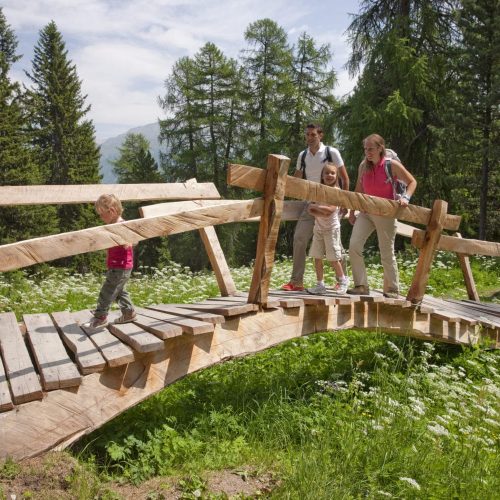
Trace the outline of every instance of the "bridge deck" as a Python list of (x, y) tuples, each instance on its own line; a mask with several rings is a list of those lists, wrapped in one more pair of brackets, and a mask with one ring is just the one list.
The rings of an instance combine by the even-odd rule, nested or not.
[(292, 338), (320, 331), (353, 328), (373, 330), (449, 343), (469, 344), (481, 341), (490, 342), (493, 347), (500, 347), (500, 305), (426, 297), (418, 308), (403, 299), (386, 299), (379, 291), (367, 296), (336, 295), (332, 291), (320, 296), (299, 292), (271, 291), (265, 309), (246, 302), (246, 295), (212, 298), (196, 304), (161, 304), (139, 309), (136, 322), (123, 325), (111, 325), (96, 332), (86, 331), (82, 324), (90, 318), (90, 311), (27, 314), (19, 324), (13, 313), (0, 313), (0, 420), (0, 457), (12, 456), (18, 458), (32, 456), (57, 446), (63, 447), (186, 374), (229, 358), (259, 351)]

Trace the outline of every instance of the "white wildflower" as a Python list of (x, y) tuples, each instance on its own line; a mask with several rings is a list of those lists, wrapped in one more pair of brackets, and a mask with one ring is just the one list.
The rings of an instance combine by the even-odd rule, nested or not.
[(399, 480), (406, 482), (415, 489), (420, 490), (421, 488), (417, 481), (415, 479), (407, 477), (400, 477)]

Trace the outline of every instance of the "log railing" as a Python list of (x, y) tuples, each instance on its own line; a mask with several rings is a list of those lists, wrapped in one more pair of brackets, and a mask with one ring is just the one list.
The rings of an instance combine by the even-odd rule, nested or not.
[(438, 199), (431, 209), (414, 205), (402, 207), (394, 201), (341, 190), (286, 175), (290, 159), (280, 155), (269, 155), (267, 169), (233, 164), (228, 166), (228, 185), (264, 192), (263, 198), (247, 200), (222, 200), (213, 183), (198, 183), (194, 180), (172, 184), (147, 184), (56, 186), (0, 186), (0, 205), (12, 205), (82, 203), (92, 203), (103, 193), (114, 193), (123, 201), (176, 200), (140, 208), (142, 218), (65, 233), (41, 237), (0, 246), (0, 271), (8, 271), (73, 255), (95, 251), (126, 243), (135, 244), (145, 239), (193, 230), (199, 231), (223, 296), (235, 295), (236, 289), (213, 226), (233, 222), (260, 221), (255, 267), (249, 294), (249, 301), (260, 304), (266, 304), (278, 230), (281, 221), (297, 219), (303, 202), (284, 201), (284, 197), (329, 203), (351, 209), (388, 217), (425, 226), (424, 231), (398, 222), (398, 233), (411, 238), (412, 244), (420, 250), (419, 260), (407, 299), (419, 304), (424, 294), (435, 250), (455, 251), (460, 259), (469, 298), (478, 300), (468, 260), (468, 255), (500, 256), (500, 243), (466, 239), (442, 234), (443, 229), (456, 232), (460, 223), (460, 216), (447, 214), (447, 202)]

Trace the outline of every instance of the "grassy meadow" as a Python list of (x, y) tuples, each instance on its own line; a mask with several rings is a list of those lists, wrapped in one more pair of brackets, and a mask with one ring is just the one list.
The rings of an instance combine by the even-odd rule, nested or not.
[[(388, 336), (380, 332), (341, 331), (324, 332), (292, 340), (261, 353), (217, 365), (184, 378), (84, 438), (64, 454), (73, 465), (55, 487), (44, 490), (15, 480), (30, 474), (23, 465), (9, 460), (0, 467), (0, 500), (15, 491), (18, 498), (140, 499), (182, 498), (186, 499), (265, 498), (304, 499), (412, 498), (433, 499), (500, 499), (500, 352), (481, 346), (467, 348)], [(0, 275), (0, 311), (13, 310), (17, 314), (94, 307), (103, 276), (70, 274), (44, 266), (31, 276), (22, 271)], [(166, 302), (191, 302), (219, 294), (212, 273), (195, 273), (174, 264), (163, 269), (142, 269), (134, 275), (128, 288), (137, 306)], [(439, 252), (432, 271), (428, 293), (466, 299), (462, 276), (455, 256)], [(475, 258), (471, 266), (481, 298), (498, 302), (500, 263), (498, 259)], [(261, 478), (260, 488), (232, 493), (214, 490), (208, 477), (226, 470), (247, 482)], [(403, 294), (409, 285), (416, 263), (416, 255), (408, 252), (399, 256)], [(283, 257), (275, 265), (271, 286), (276, 288), (288, 280), (292, 263)], [(383, 270), (375, 257), (368, 257), (371, 288), (381, 288)], [(239, 290), (247, 290), (251, 279), (251, 268), (231, 269)], [(306, 285), (314, 285), (315, 279), (312, 264), (308, 263)], [(57, 466), (44, 465), (44, 475), (55, 478)], [(328, 270), (327, 281), (333, 278)]]

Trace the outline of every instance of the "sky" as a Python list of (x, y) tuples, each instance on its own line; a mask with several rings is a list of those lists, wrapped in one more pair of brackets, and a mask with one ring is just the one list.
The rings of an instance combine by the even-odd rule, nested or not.
[(259, 19), (270, 18), (286, 31), (290, 43), (294, 43), (301, 33), (306, 32), (319, 44), (329, 43), (333, 54), (332, 65), (337, 72), (338, 84), (334, 93), (340, 97), (350, 92), (355, 84), (344, 68), (350, 53), (345, 32), (359, 6), (360, 0), (324, 0), (320, 2), (309, 2), (301, 0), (2, 0), (0, 6), (8, 24), (14, 32), (19, 42), (17, 53), (24, 57), (12, 67), (11, 78), (29, 84), (24, 72), (30, 72), (33, 58), (33, 49), (39, 39), (40, 32), (50, 21), (54, 21), (65, 42), (69, 59), (75, 64), (78, 76), (82, 83), (82, 93), (87, 96), (86, 104), (92, 106), (88, 116), (94, 123), (98, 143), (134, 128), (154, 122), (166, 116), (158, 104), (158, 97), (165, 95), (164, 81), (170, 76), (172, 66), (181, 56), (194, 56), (207, 41), (216, 44), (227, 57), (239, 58), (246, 45), (244, 33), (249, 24)]

